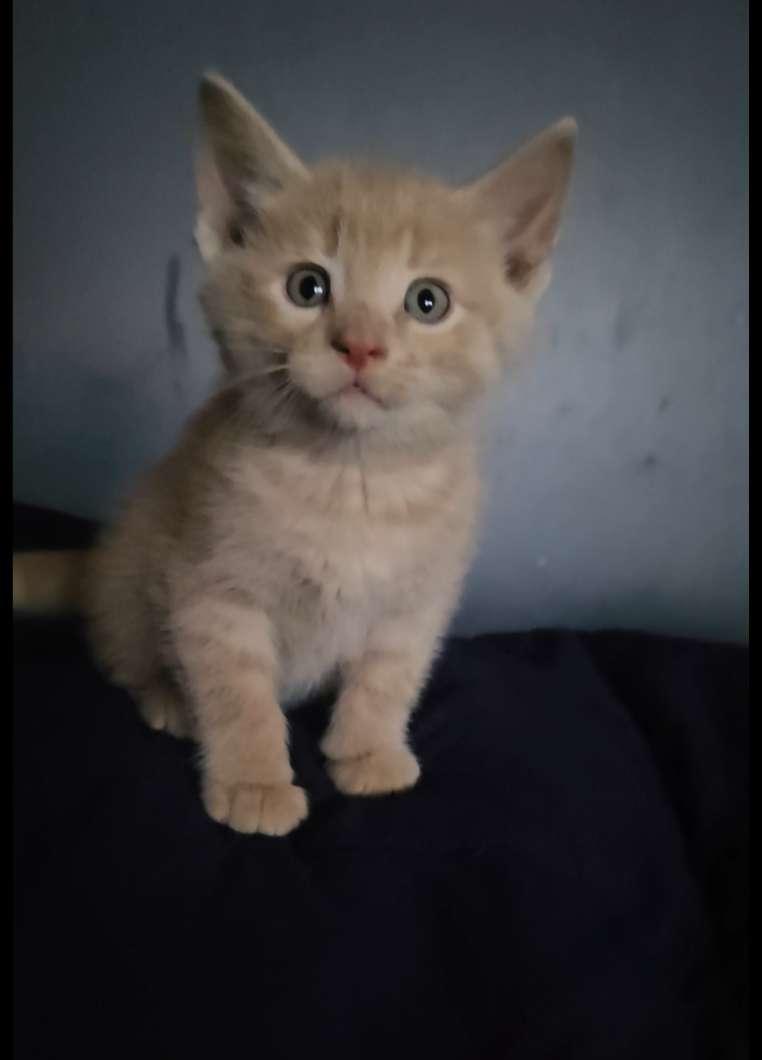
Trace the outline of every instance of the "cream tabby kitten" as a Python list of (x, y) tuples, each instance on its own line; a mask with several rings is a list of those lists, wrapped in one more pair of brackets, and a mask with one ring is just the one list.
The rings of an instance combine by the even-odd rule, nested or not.
[(409, 718), (457, 599), (472, 545), (479, 493), (474, 422), (477, 398), (494, 384), (509, 353), (525, 335), (548, 275), (547, 259), (555, 239), (572, 166), (575, 123), (564, 119), (474, 184), (455, 188), (408, 173), (334, 162), (306, 167), (233, 87), (215, 75), (205, 77), (200, 90), (203, 142), (198, 172), (197, 242), (208, 270), (201, 301), (227, 371), (225, 383), (192, 420), (176, 448), (146, 477), (77, 577), (73, 557), (16, 557), (14, 597), (30, 605), (79, 586), (95, 655), (112, 679), (133, 694), (148, 725), (197, 740), (202, 750), (202, 794), (208, 814), (242, 832), (288, 833), (308, 814), (305, 793), (293, 780), (284, 708), (318, 686), (336, 680), (337, 699), (322, 747), (336, 787), (350, 795), (370, 795), (409, 788), (419, 777), (419, 765), (406, 740)]

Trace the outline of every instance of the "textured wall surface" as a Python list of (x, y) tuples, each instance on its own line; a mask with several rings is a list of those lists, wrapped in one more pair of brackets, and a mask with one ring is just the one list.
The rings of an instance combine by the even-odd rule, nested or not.
[(746, 636), (748, 553), (747, 17), (745, 4), (681, 0), (632, 3), (619, 0), (439, 3), (205, 3), (137, 0), (121, 5), (25, 0), (14, 5), (14, 470), (16, 499), (105, 515), (128, 480), (171, 442), (184, 418), (206, 393), (216, 365), (194, 296), (200, 273), (191, 239), (195, 81), (200, 71), (213, 66), (237, 82), (305, 158), (358, 151), (388, 154), (456, 180), (473, 176), (526, 136), (567, 112), (577, 116), (581, 129), (578, 171), (551, 289), (544, 303), (531, 357), (494, 399), (490, 431), (490, 507), (458, 624), (460, 629), (615, 626), (734, 638)]

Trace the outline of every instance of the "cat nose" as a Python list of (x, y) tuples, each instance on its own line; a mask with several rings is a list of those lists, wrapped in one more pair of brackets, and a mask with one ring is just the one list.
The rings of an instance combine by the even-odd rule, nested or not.
[(371, 359), (381, 359), (387, 354), (383, 347), (370, 342), (357, 340), (342, 336), (335, 336), (331, 344), (334, 350), (342, 356), (351, 367), (358, 371), (362, 370)]

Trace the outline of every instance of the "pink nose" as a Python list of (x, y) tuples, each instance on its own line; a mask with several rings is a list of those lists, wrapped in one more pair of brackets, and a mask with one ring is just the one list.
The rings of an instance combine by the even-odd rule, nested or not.
[(380, 359), (384, 357), (386, 351), (380, 346), (371, 343), (338, 336), (332, 342), (332, 346), (356, 372), (364, 369), (370, 359)]

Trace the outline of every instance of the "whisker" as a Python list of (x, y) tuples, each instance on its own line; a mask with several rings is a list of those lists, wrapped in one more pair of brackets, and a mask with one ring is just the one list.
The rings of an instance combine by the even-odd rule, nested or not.
[(294, 387), (287, 380), (273, 392), (273, 397), (276, 399), (271, 411), (272, 416), (282, 416), (297, 397), (298, 393)]
[(232, 376), (232, 382), (235, 384), (244, 384), (271, 377), (283, 373), (289, 374), (289, 366), (286, 362), (282, 364), (272, 365), (263, 369), (242, 370)]

